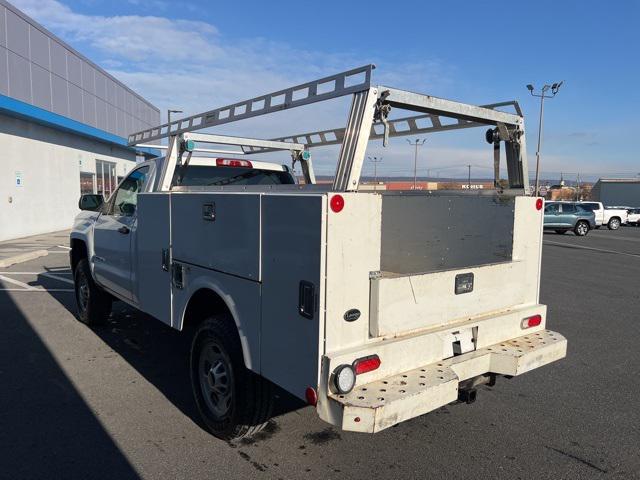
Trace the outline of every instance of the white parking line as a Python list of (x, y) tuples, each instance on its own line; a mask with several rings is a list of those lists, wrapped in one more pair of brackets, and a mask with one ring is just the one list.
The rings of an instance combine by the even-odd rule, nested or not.
[(581, 249), (600, 252), (604, 253), (608, 253), (629, 256), (633, 257), (640, 258), (640, 254), (636, 254), (605, 249), (584, 246), (567, 243), (557, 242), (546, 240), (544, 240), (543, 244), (548, 244), (558, 246), (570, 248)]
[(71, 250), (71, 248), (63, 245), (57, 245), (58, 248), (62, 248), (67, 250)]
[(49, 278), (63, 282), (64, 282), (68, 284), (75, 285), (73, 280), (67, 279), (68, 278), (63, 278), (53, 274), (46, 272), (44, 272), (39, 274), (39, 275), (44, 277)]
[(70, 272), (22, 272), (6, 271), (2, 271), (0, 274), (13, 275), (39, 275), (45, 273), (59, 275), (72, 275), (72, 273)]
[(26, 292), (30, 293), (37, 292), (73, 292), (76, 290), (72, 289), (53, 289), (35, 288), (31, 288), (27, 290), (26, 289), (12, 288), (0, 288), (0, 292), (8, 291), (9, 292)]
[(12, 279), (3, 275), (0, 275), (0, 281), (2, 281), (13, 284), (18, 286), (23, 287), (24, 290), (36, 290), (36, 288), (29, 285), (23, 282), (21, 282), (17, 280)]

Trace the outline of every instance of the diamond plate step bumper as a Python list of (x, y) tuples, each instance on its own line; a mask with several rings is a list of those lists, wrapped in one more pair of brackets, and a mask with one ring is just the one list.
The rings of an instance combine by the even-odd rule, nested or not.
[(380, 431), (401, 422), (426, 413), (457, 400), (459, 382), (480, 375), (488, 373), (516, 376), (565, 357), (567, 345), (566, 339), (560, 334), (547, 330), (543, 330), (425, 366), (367, 384), (358, 386), (352, 391), (345, 395), (331, 393), (328, 397), (343, 407), (342, 429), (346, 430), (372, 433)]

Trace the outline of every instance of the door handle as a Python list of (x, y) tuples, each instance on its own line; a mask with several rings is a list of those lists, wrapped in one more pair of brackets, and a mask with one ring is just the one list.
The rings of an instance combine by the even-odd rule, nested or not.
[(122, 234), (128, 234), (130, 233), (130, 229), (126, 226), (119, 227), (117, 231)]

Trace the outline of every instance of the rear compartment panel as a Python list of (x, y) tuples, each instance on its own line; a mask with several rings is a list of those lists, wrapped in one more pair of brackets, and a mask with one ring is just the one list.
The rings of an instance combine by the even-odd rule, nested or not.
[(447, 195), (403, 194), (384, 194), (382, 200), (381, 271), (403, 274), (413, 274), (455, 269), (510, 261), (512, 256), (515, 197), (493, 195), (489, 196)]
[[(385, 223), (384, 204), (383, 200), (382, 258), (388, 262), (392, 255), (384, 252), (384, 238), (392, 235), (398, 243), (395, 272), (384, 271), (371, 278), (370, 333), (372, 337), (403, 335), (418, 330), (448, 325), (487, 314), (496, 314), (510, 309), (533, 305), (538, 302), (538, 292), (542, 214), (535, 206), (535, 199), (531, 197), (452, 197), (391, 197), (396, 204), (402, 203), (398, 198), (412, 198), (412, 202), (404, 204), (406, 217), (410, 214), (419, 219), (429, 217), (432, 208), (442, 208), (457, 212), (458, 222), (474, 225), (471, 230), (451, 228), (446, 234), (447, 226), (429, 227), (418, 227), (404, 239), (398, 232), (389, 233), (390, 224), (399, 229), (399, 222)], [(456, 293), (456, 275), (473, 275), (473, 290), (466, 293)], [(407, 270), (434, 269), (444, 262), (459, 268), (407, 274)], [(421, 264), (421, 268), (410, 269), (406, 261), (410, 258)], [(478, 265), (481, 260), (502, 259), (501, 263)], [(415, 209), (429, 206), (422, 216)], [(475, 220), (478, 215), (487, 222), (481, 225)], [(469, 201), (480, 202), (480, 207), (472, 207)], [(408, 232), (413, 231), (408, 223), (404, 226)], [(433, 256), (448, 255), (437, 260)]]
[[(527, 292), (518, 281), (504, 281), (508, 279), (524, 278), (526, 270), (523, 261), (458, 270), (454, 270), (420, 275), (410, 275), (390, 278), (384, 277), (371, 279), (371, 316), (370, 321), (371, 335), (375, 337), (402, 334), (413, 330), (447, 324), (492, 312), (504, 311), (512, 306), (526, 303)], [(474, 287), (472, 292), (461, 294), (455, 294), (456, 275), (471, 272), (474, 276)]]

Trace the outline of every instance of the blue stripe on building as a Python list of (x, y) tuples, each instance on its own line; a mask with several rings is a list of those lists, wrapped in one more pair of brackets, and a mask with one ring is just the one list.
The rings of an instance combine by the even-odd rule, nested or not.
[(135, 148), (129, 147), (125, 138), (113, 134), (69, 118), (32, 105), (12, 98), (4, 95), (0, 95), (0, 113), (19, 118), (40, 124), (56, 129), (68, 132), (86, 137), (106, 143), (115, 145), (139, 152), (149, 156), (155, 157), (160, 155), (160, 151), (155, 149), (147, 148)]

